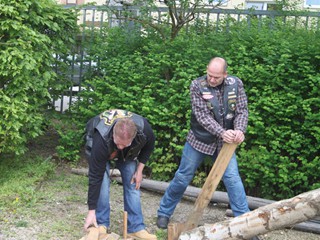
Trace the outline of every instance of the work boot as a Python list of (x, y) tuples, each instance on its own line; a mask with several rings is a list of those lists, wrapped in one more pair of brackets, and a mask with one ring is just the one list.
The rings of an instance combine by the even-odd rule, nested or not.
[(145, 230), (140, 230), (140, 231), (132, 233), (130, 233), (129, 232), (128, 237), (138, 240), (157, 240), (157, 239), (156, 235), (154, 235), (149, 233)]
[(168, 224), (169, 222), (169, 218), (164, 216), (158, 216), (157, 220), (157, 224), (158, 228), (167, 229)]

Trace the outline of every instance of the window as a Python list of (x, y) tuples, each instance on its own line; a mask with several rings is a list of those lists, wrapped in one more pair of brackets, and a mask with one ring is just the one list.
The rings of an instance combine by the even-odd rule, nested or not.
[(246, 9), (264, 10), (281, 10), (281, 5), (277, 4), (273, 2), (253, 2), (249, 1), (251, 2), (246, 2)]
[(318, 8), (320, 8), (320, 0), (305, 0), (305, 7)]
[(76, 4), (77, 4), (77, 1), (75, 0), (67, 0), (66, 3), (67, 5)]
[(266, 10), (266, 4), (262, 2), (247, 2), (246, 4), (246, 8), (249, 9), (262, 10)]
[(222, 6), (226, 6), (229, 0), (207, 0), (207, 4), (212, 4), (217, 5), (218, 4)]

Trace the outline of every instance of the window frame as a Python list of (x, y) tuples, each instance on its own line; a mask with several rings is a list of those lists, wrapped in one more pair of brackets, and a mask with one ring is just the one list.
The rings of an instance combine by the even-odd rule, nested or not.
[(320, 1), (319, 4), (315, 5), (314, 5), (306, 3), (310, 0), (304, 0), (304, 7), (307, 8), (320, 8)]

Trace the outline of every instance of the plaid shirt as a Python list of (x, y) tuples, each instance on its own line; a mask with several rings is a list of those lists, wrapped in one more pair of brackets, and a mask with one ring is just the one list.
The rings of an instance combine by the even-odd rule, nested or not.
[[(213, 135), (219, 136), (219, 140), (211, 144), (207, 144), (197, 140), (192, 130), (190, 130), (188, 134), (187, 139), (191, 146), (200, 152), (210, 155), (213, 155), (216, 150), (220, 151), (222, 147), (223, 141), (220, 136), (226, 130), (221, 126), (223, 126), (223, 122), (218, 123), (215, 119), (213, 114), (211, 110), (207, 107), (207, 101), (202, 96), (198, 80), (193, 80), (190, 86), (190, 92), (191, 98), (192, 110), (195, 115), (198, 122), (209, 132)], [(240, 130), (245, 134), (247, 126), (248, 120), (247, 95), (246, 96), (242, 81), (238, 78), (234, 77), (238, 83), (238, 95), (236, 101), (236, 108), (234, 120), (234, 130)], [(222, 112), (224, 107), (223, 105), (224, 89), (224, 82), (219, 86), (213, 88), (213, 89), (219, 101), (219, 112)], [(207, 87), (211, 87), (209, 85)]]

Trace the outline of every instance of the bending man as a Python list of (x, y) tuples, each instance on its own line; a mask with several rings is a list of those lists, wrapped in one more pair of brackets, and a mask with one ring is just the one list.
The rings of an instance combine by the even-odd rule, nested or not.
[(146, 119), (134, 113), (123, 110), (116, 109), (112, 110), (108, 110), (93, 118), (87, 124), (86, 147), (86, 153), (89, 165), (89, 178), (88, 205), (89, 209), (84, 226), (85, 230), (92, 225), (97, 226), (98, 224), (109, 228), (110, 224), (110, 208), (109, 197), (110, 181), (109, 177), (110, 165), (110, 161), (114, 160), (117, 168), (120, 170), (122, 180), (124, 196), (124, 209), (128, 214), (128, 237), (134, 238), (156, 240), (156, 236), (148, 233), (145, 228), (141, 207), (140, 196), (140, 185), (143, 177), (142, 172), (145, 165), (154, 149), (155, 137), (150, 125)]

